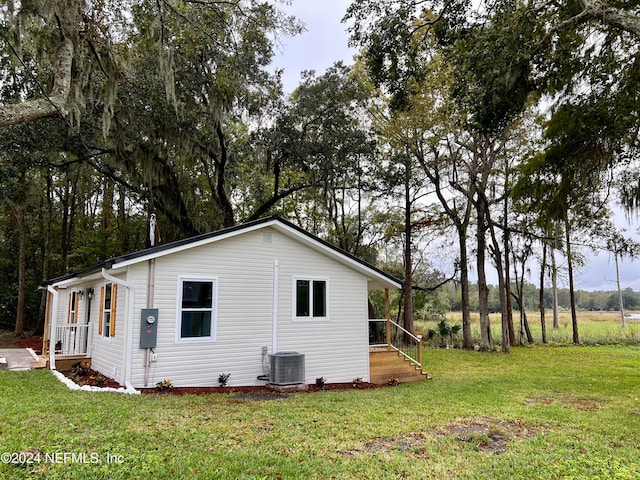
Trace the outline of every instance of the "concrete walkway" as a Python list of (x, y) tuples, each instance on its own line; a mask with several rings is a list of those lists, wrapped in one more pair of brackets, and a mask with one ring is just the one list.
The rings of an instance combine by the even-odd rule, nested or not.
[(0, 371), (7, 370), (15, 371), (24, 370), (30, 370), (32, 367), (31, 363), (39, 359), (33, 355), (29, 349), (12, 348), (10, 349), (0, 349)]

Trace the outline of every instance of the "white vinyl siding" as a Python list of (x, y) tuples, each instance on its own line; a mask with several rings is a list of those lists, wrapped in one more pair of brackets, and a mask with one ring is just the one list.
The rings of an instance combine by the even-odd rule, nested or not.
[(91, 344), (90, 352), (91, 360), (91, 368), (110, 378), (114, 379), (124, 385), (124, 347), (126, 323), (125, 319), (129, 294), (125, 288), (118, 288), (115, 304), (111, 303), (111, 309), (117, 316), (115, 324), (115, 336), (105, 337), (104, 323), (102, 335), (98, 333), (101, 308), (100, 307), (100, 290), (105, 284), (104, 279), (91, 285), (94, 291), (91, 307), (89, 340)]
[[(174, 386), (216, 386), (220, 373), (230, 373), (228, 386), (265, 384), (257, 380), (257, 376), (263, 374), (261, 348), (267, 346), (271, 354), (273, 257), (270, 253), (272, 245), (262, 243), (262, 235), (259, 230), (156, 259), (155, 292), (151, 305), (158, 310), (156, 360), (150, 364), (147, 387), (153, 388), (157, 382), (170, 378)], [(180, 279), (212, 279), (217, 279), (217, 300), (215, 310), (215, 342), (196, 339), (180, 339), (178, 297)], [(143, 293), (136, 305), (137, 320), (134, 329), (132, 382), (135, 387), (144, 388), (144, 351), (139, 348), (139, 311), (145, 307)], [(137, 291), (145, 292), (148, 273), (147, 262), (128, 267), (128, 279), (135, 278)]]
[[(364, 381), (369, 381), (369, 362), (367, 296), (367, 277), (325, 255), (303, 245), (284, 235), (277, 235), (280, 259), (280, 321), (278, 327), (278, 351), (294, 351), (305, 354), (305, 371), (306, 383), (312, 383), (317, 377), (323, 377), (330, 383), (350, 382), (356, 377), (362, 377)], [(299, 321), (296, 317), (294, 293), (296, 280), (305, 276), (310, 279), (327, 280), (326, 287), (327, 307), (326, 318), (331, 321)]]
[[(132, 384), (138, 388), (152, 388), (160, 381), (170, 378), (174, 386), (216, 386), (220, 373), (230, 373), (228, 385), (265, 385), (257, 377), (269, 372), (261, 351), (266, 346), (269, 354), (279, 351), (296, 351), (305, 355), (305, 375), (307, 384), (322, 376), (329, 382), (350, 382), (357, 376), (369, 381), (369, 367), (367, 304), (367, 278), (361, 273), (275, 229), (268, 227), (156, 258), (155, 264), (154, 297), (147, 303), (146, 296), (150, 268), (147, 261), (129, 265), (118, 273), (135, 287), (132, 351)], [(176, 341), (180, 334), (180, 279), (209, 279), (216, 278), (217, 296), (215, 303), (215, 342), (194, 342)], [(117, 334), (110, 343), (95, 341), (92, 365), (103, 374), (112, 377), (117, 368), (116, 380), (123, 381), (126, 300), (132, 302), (125, 287), (118, 289)], [(295, 321), (294, 279), (326, 280), (326, 321)], [(156, 360), (150, 364), (145, 381), (144, 350), (139, 348), (140, 312), (146, 307), (158, 308)], [(274, 294), (278, 296), (277, 309), (277, 332), (273, 332)], [(278, 272), (278, 291), (274, 293), (274, 275)], [(92, 317), (96, 319), (99, 301), (95, 301)]]

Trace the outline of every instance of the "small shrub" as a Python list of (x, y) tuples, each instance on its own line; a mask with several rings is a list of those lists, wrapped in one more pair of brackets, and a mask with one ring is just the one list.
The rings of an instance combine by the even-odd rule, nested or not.
[(84, 385), (87, 383), (85, 378), (89, 373), (91, 371), (80, 362), (75, 362), (72, 366), (70, 370), (70, 377), (76, 384), (80, 385)]
[(218, 382), (221, 387), (225, 387), (227, 384), (228, 380), (230, 376), (230, 373), (221, 373), (218, 378)]
[(76, 376), (81, 377), (86, 375), (89, 373), (89, 369), (79, 361), (79, 362), (74, 363), (71, 368), (71, 373)]
[(454, 347), (454, 339), (460, 332), (462, 327), (459, 325), (450, 325), (444, 319), (437, 323), (437, 330), (429, 329), (427, 333), (427, 339), (432, 342), (439, 338), (439, 347), (442, 348)]
[(94, 377), (94, 381), (95, 385), (99, 387), (103, 387), (106, 383), (107, 382), (107, 378), (101, 374), (99, 374)]
[(171, 389), (173, 385), (170, 379), (166, 379), (156, 384), (156, 389), (159, 391), (167, 391)]
[(388, 379), (387, 384), (390, 386), (395, 386), (399, 385), (400, 382), (398, 378), (394, 376), (392, 376)]
[(315, 381), (316, 386), (321, 390), (324, 390), (325, 386), (325, 381), (324, 377), (317, 377)]

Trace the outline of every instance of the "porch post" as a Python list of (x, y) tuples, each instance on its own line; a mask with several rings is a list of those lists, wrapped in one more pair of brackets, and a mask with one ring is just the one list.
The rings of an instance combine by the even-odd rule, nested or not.
[(418, 341), (417, 344), (417, 358), (422, 370), (422, 335), (416, 335)]
[(46, 294), (46, 301), (44, 326), (43, 335), (42, 356), (46, 356), (48, 352), (49, 342), (49, 328), (51, 309), (52, 295), (47, 289)]
[(391, 349), (391, 328), (390, 317), (391, 319), (390, 302), (389, 289), (385, 288), (384, 292), (385, 302), (385, 307), (386, 329), (386, 338), (387, 350), (390, 351)]
[(51, 320), (49, 326), (49, 368), (52, 370), (56, 370), (55, 355), (55, 344), (57, 336), (57, 322), (59, 303), (59, 294), (58, 289), (50, 285), (46, 288), (52, 295), (53, 300), (52, 301), (51, 314), (52, 312)]

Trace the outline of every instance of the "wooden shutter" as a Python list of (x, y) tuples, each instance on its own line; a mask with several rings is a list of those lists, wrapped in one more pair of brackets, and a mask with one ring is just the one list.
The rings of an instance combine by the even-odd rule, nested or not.
[(100, 306), (99, 317), (98, 332), (100, 335), (102, 334), (103, 324), (104, 300), (105, 289), (103, 285), (103, 287), (101, 287), (100, 298)]
[(72, 294), (70, 293), (68, 297), (68, 303), (67, 320), (67, 324), (71, 323), (70, 322), (70, 318), (72, 299)]
[(78, 317), (79, 309), (78, 311), (79, 301), (79, 297), (78, 292), (76, 292), (75, 297), (76, 303), (75, 301), (74, 318), (74, 323), (78, 324)]
[(116, 322), (117, 290), (117, 284), (112, 284), (111, 310), (110, 331), (110, 336), (113, 337), (115, 336), (116, 328)]

